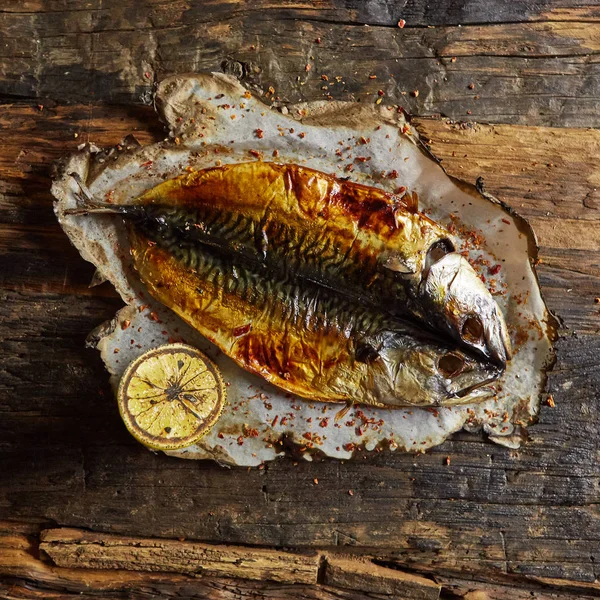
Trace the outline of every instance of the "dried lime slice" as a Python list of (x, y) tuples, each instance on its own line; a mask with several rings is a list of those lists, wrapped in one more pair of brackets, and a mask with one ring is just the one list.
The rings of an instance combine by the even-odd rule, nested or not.
[(185, 344), (168, 344), (144, 353), (130, 364), (122, 377), (117, 394), (120, 414), (128, 430), (140, 442), (150, 448), (158, 450), (173, 450), (190, 446), (209, 431), (219, 418), (226, 399), (225, 386), (217, 366), (199, 350)]

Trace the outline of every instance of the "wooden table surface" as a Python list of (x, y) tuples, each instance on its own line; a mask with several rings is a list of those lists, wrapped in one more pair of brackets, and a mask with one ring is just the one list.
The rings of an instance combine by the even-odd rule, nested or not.
[[(400, 598), (591, 598), (600, 596), (600, 415), (600, 122), (600, 5), (579, 0), (402, 1), (385, 0), (255, 1), (0, 0), (0, 520), (0, 598), (148, 598), (157, 597), (360, 598), (390, 595)], [(226, 469), (207, 461), (185, 461), (150, 453), (129, 437), (122, 424), (97, 352), (83, 348), (86, 334), (123, 305), (109, 284), (88, 288), (94, 270), (71, 246), (54, 219), (50, 189), (53, 162), (87, 141), (109, 147), (131, 132), (144, 144), (165, 137), (149, 103), (154, 82), (169, 73), (225, 69), (255, 89), (275, 88), (273, 104), (329, 98), (373, 103), (382, 89), (384, 102), (403, 105), (448, 172), (471, 182), (482, 175), (487, 189), (530, 220), (539, 238), (541, 262), (537, 269), (548, 305), (564, 320), (549, 388), (556, 407), (544, 405), (527, 444), (518, 451), (491, 444), (484, 435), (460, 434), (421, 456), (385, 452), (351, 461), (282, 459), (258, 469)], [(246, 569), (244, 545), (271, 548)], [(189, 567), (207, 553), (217, 562), (203, 569)], [(296, 565), (282, 576), (261, 563)], [(237, 546), (218, 549), (188, 540)]]

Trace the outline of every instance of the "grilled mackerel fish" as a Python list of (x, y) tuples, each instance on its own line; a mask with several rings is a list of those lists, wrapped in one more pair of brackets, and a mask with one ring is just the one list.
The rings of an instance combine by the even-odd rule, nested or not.
[(493, 390), (486, 385), (499, 377), (510, 352), (505, 326), (497, 306), (467, 261), (454, 252), (446, 231), (418, 211), (412, 202), (374, 188), (341, 181), (320, 172), (293, 165), (247, 163), (189, 173), (155, 187), (130, 205), (101, 204), (88, 197), (87, 204), (69, 213), (118, 212), (127, 219), (135, 268), (152, 295), (207, 337), (244, 368), (291, 392), (313, 400), (362, 403), (380, 406), (441, 406), (475, 401), (489, 396)]
[(434, 331), (450, 336), (469, 350), (474, 350), (502, 365), (512, 356), (506, 325), (499, 307), (468, 261), (454, 250), (448, 231), (417, 210), (415, 194), (395, 195), (376, 188), (340, 180), (331, 175), (297, 165), (253, 162), (234, 164), (187, 173), (158, 185), (137, 199), (136, 203), (155, 218), (174, 219), (199, 241), (243, 252), (268, 266), (347, 294), (357, 296), (396, 315), (420, 322)]

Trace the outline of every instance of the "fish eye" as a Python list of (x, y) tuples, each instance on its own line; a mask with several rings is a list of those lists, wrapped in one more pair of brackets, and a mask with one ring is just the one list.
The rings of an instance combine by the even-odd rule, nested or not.
[(425, 265), (423, 271), (423, 277), (426, 277), (431, 266), (448, 254), (455, 251), (455, 248), (452, 242), (448, 238), (443, 238), (433, 243), (428, 249), (425, 261)]
[(478, 343), (482, 341), (484, 334), (484, 329), (483, 324), (479, 316), (475, 315), (469, 315), (462, 324), (461, 335), (465, 341), (473, 343)]
[(438, 360), (437, 367), (439, 372), (447, 379), (452, 379), (462, 372), (465, 365), (465, 360), (460, 356), (454, 353), (447, 353)]

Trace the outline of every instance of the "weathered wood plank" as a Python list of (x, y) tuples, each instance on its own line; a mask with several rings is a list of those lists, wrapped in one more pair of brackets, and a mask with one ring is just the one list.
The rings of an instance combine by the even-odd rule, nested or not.
[[(131, 554), (126, 564), (135, 570), (93, 569), (78, 556), (80, 542), (85, 538), (91, 543), (107, 540), (107, 547), (95, 549), (94, 556), (113, 557), (118, 538), (95, 533), (53, 530), (52, 539), (60, 540), (74, 552), (65, 559), (70, 563), (78, 562), (79, 568), (58, 567), (50, 563), (44, 551), (49, 542), (39, 543), (40, 523), (21, 524), (0, 521), (0, 593), (3, 598), (69, 598), (77, 596), (83, 598), (122, 598), (124, 593), (130, 598), (179, 597), (194, 598), (219, 597), (225, 600), (243, 597), (264, 598), (312, 598), (322, 600), (396, 597), (407, 598), (437, 598), (441, 589), (443, 598), (458, 597), (474, 600), (520, 600), (531, 597), (540, 600), (575, 598), (585, 600), (600, 595), (600, 586), (596, 583), (587, 584), (558, 579), (515, 577), (482, 573), (479, 578), (465, 579), (466, 572), (451, 577), (422, 567), (425, 576), (414, 575), (373, 564), (364, 557), (325, 553), (319, 575), (320, 584), (284, 584), (267, 580), (258, 582), (246, 579), (216, 578), (204, 574), (200, 577), (143, 570), (156, 567), (155, 557), (147, 563), (149, 543), (157, 550), (174, 543), (167, 540), (135, 540), (141, 545), (135, 546), (132, 539), (122, 538), (122, 552)], [(236, 552), (251, 554), (255, 549), (237, 547)], [(181, 554), (169, 554), (178, 565), (181, 561)], [(130, 564), (135, 554), (136, 564)]]
[(210, 545), (180, 540), (160, 540), (114, 536), (72, 529), (47, 529), (41, 533), (40, 550), (48, 554), (54, 563), (60, 567), (75, 568), (108, 569), (179, 573), (201, 576), (240, 578), (263, 581), (267, 580), (288, 583), (316, 584), (320, 560), (320, 556), (315, 552), (300, 554), (276, 550), (229, 546)]
[[(226, 543), (344, 549), (439, 577), (447, 594), (471, 599), (598, 597), (600, 419), (593, 400), (600, 396), (600, 306), (593, 302), (599, 295), (600, 139), (597, 131), (453, 124), (445, 121), (416, 120), (448, 172), (472, 181), (483, 175), (487, 189), (532, 221), (540, 239), (542, 263), (539, 271), (546, 299), (570, 329), (558, 343), (558, 364), (548, 384), (557, 408), (543, 407), (528, 444), (517, 452), (491, 445), (481, 436), (460, 434), (425, 456), (371, 455), (352, 463), (279, 461), (261, 470), (224, 470), (210, 463), (190, 463), (148, 453), (130, 438), (122, 425), (97, 354), (83, 349), (85, 334), (121, 306), (109, 285), (88, 289), (92, 273), (55, 224), (49, 192), (52, 162), (88, 140), (108, 146), (134, 130), (144, 144), (165, 135), (146, 103), (155, 80), (173, 71), (205, 69), (233, 72), (259, 90), (274, 86), (276, 102), (336, 98), (374, 102), (381, 88), (385, 102), (397, 102), (413, 113), (525, 125), (598, 126), (600, 7), (571, 0), (428, 3), (421, 0), (322, 0), (318, 2), (255, 3), (148, 0), (128, 4), (118, 0), (29, 0), (18, 3), (0, 0), (0, 255), (0, 369), (0, 516), (137, 536), (181, 537)], [(365, 593), (314, 585), (269, 583), (164, 574), (61, 569), (40, 561), (36, 528), (13, 529), (0, 540), (0, 595), (11, 597), (174, 597), (363, 598)]]
[[(11, 523), (0, 525), (0, 596), (9, 600), (18, 599), (45, 599), (96, 598), (117, 599), (125, 597), (134, 599), (173, 598), (205, 599), (217, 597), (224, 600), (238, 600), (242, 597), (275, 600), (309, 599), (314, 600), (364, 600), (365, 596), (362, 592), (312, 584), (294, 584), (266, 581), (254, 581), (246, 579), (217, 578), (205, 576), (198, 578), (172, 573), (139, 572), (122, 570), (72, 569), (57, 567), (41, 559), (36, 534), (15, 532)], [(385, 597), (380, 595), (372, 595), (376, 599)]]
[[(0, 55), (0, 97), (52, 98), (61, 101), (103, 101), (135, 103), (148, 100), (154, 80), (175, 72), (224, 69), (241, 76), (264, 90), (273, 85), (275, 98), (290, 102), (331, 98), (374, 102), (381, 88), (390, 102), (402, 103), (410, 112), (422, 115), (440, 113), (453, 118), (467, 118), (487, 122), (521, 123), (530, 125), (597, 126), (600, 122), (596, 108), (599, 83), (600, 10), (594, 6), (580, 6), (571, 1), (469, 3), (427, 3), (416, 1), (399, 5), (392, 1), (347, 2), (328, 0), (318, 3), (290, 3), (280, 7), (270, 3), (145, 1), (128, 4), (115, 0), (93, 1), (73, 12), (69, 3), (38, 2), (25, 11), (7, 10), (0, 12), (0, 28), (4, 33), (4, 47)], [(396, 25), (401, 17), (408, 23), (402, 30)]]
[(407, 600), (438, 600), (441, 587), (432, 581), (419, 576), (409, 574), (376, 565), (369, 561), (360, 561), (355, 559), (327, 556), (324, 582), (327, 584), (333, 586), (358, 590), (371, 593), (378, 593)]

